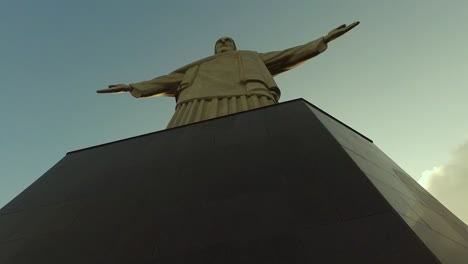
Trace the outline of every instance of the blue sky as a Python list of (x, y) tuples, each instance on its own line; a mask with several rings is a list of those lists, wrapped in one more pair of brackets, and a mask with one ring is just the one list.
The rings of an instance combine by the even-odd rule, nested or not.
[(460, 156), (468, 138), (468, 88), (468, 37), (466, 33), (468, 1), (375, 1), (369, 0), (347, 1), (159, 1), (83, 0), (79, 1), (51, 0), (2, 0), (0, 4), (0, 77), (2, 90), (0, 94), (0, 207), (7, 203), (70, 151), (164, 129), (174, 110), (174, 98), (135, 99), (128, 94), (108, 95), (95, 94), (95, 90), (105, 88), (110, 84), (142, 81), (167, 73), (190, 62), (212, 54), (214, 43), (221, 36), (232, 36), (239, 49), (254, 50), (262, 52), (285, 49), (318, 38), (341, 24), (361, 20), (361, 25), (331, 44), (326, 52), (295, 69), (275, 78), (282, 91), (281, 101), (304, 98), (374, 140), (375, 144), (417, 180), (425, 173), (423, 184), (429, 188), (432, 174), (444, 180), (455, 176), (463, 182), (460, 195), (468, 190), (465, 171), (458, 172), (458, 176), (440, 175), (441, 168), (468, 161), (468, 157)]

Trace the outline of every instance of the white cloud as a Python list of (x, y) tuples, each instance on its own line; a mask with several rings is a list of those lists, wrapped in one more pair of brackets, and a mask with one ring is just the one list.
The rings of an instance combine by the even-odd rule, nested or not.
[(466, 223), (468, 223), (468, 140), (455, 150), (449, 162), (442, 166), (436, 166), (429, 170), (424, 171), (422, 176), (418, 181), (421, 185), (450, 210), (462, 220)]
[(442, 166), (435, 166), (430, 170), (426, 170), (422, 173), (422, 177), (417, 182), (427, 190), (429, 190), (433, 181), (433, 178), (438, 177), (443, 177), (444, 173), (444, 167)]

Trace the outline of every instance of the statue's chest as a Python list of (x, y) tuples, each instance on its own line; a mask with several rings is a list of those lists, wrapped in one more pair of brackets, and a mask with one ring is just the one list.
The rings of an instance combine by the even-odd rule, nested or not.
[(240, 59), (238, 53), (226, 53), (228, 54), (224, 54), (216, 56), (213, 60), (208, 61), (200, 65), (200, 70), (207, 73), (210, 72), (215, 74), (226, 73), (232, 74), (238, 71)]

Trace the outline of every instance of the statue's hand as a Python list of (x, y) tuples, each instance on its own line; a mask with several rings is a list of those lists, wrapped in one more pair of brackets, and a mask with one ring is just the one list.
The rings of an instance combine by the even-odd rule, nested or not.
[(348, 25), (344, 24), (330, 31), (327, 36), (324, 37), (325, 42), (327, 42), (327, 43), (332, 41), (346, 33), (355, 27), (361, 22), (357, 21), (347, 26)]
[(132, 87), (128, 85), (124, 84), (118, 84), (114, 85), (109, 85), (107, 89), (105, 89), (97, 90), (97, 93), (113, 93), (130, 92), (132, 89)]

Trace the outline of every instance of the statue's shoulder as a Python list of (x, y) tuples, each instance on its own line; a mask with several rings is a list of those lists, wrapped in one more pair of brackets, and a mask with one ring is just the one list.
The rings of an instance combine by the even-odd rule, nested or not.
[(239, 50), (238, 52), (241, 58), (245, 60), (247, 59), (250, 60), (261, 60), (261, 55), (260, 53), (256, 51), (246, 50)]
[[(214, 59), (218, 56), (215, 55), (210, 55), (212, 56), (209, 56), (191, 63), (179, 68), (172, 72), (175, 73), (184, 73), (189, 69), (193, 67), (198, 66), (203, 63)], [(239, 55), (249, 57), (260, 57), (260, 55), (259, 53), (255, 51), (245, 50), (239, 50), (237, 51), (236, 51)]]
[(256, 51), (246, 50), (239, 50), (237, 51), (239, 54), (252, 55), (258, 55), (260, 54)]
[(199, 60), (195, 61), (177, 69), (172, 73), (184, 73), (189, 69), (191, 68), (199, 65), (210, 60), (213, 60), (215, 57), (215, 55), (212, 55)]

